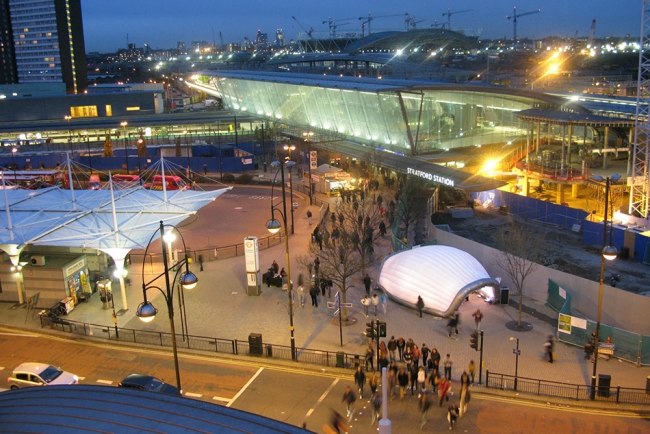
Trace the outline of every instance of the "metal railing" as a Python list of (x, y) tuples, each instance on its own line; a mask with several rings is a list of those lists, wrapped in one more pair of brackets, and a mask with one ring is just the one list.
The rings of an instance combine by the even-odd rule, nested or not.
[[(139, 330), (87, 323), (69, 320), (54, 316), (43, 314), (39, 315), (42, 327), (48, 327), (77, 335), (88, 336), (122, 342), (164, 347), (172, 347), (171, 333)], [(198, 336), (183, 334), (177, 334), (177, 344), (179, 349), (234, 355), (242, 355), (278, 359), (291, 361), (291, 350), (289, 346), (243, 340)], [(330, 367), (351, 368), (364, 359), (361, 355), (337, 351), (330, 351), (305, 348), (297, 348), (297, 362)]]
[[(524, 377), (516, 377), (516, 389), (514, 376), (487, 371), (485, 383), (486, 389), (495, 389), (522, 393), (581, 401), (590, 400), (591, 386), (558, 382)], [(612, 387), (609, 382), (612, 378), (607, 375), (606, 379), (601, 378), (596, 388), (596, 401), (620, 404), (635, 404), (650, 405), (650, 391), (637, 388), (625, 388), (618, 386)]]

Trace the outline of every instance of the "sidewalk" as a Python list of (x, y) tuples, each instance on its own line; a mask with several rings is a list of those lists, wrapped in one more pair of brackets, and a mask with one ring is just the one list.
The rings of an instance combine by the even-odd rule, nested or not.
[[(419, 319), (417, 311), (389, 302), (386, 316), (380, 312), (377, 318), (387, 322), (387, 336), (411, 338), (420, 346), (425, 342), (431, 348), (437, 348), (443, 357), (449, 352), (454, 362), (452, 377), (456, 381), (471, 359), (478, 363), (479, 353), (470, 348), (469, 335), (475, 329), (471, 313), (480, 307), (484, 314), (481, 328), (484, 332), (484, 369), (503, 374), (515, 374), (514, 344), (508, 337), (520, 338), (519, 376), (573, 384), (589, 384), (593, 365), (584, 359), (583, 349), (556, 342), (556, 362), (552, 364), (543, 360), (543, 345), (548, 335), (556, 335), (556, 326), (544, 320), (544, 315), (523, 314), (523, 320), (534, 325), (530, 332), (512, 332), (504, 324), (517, 318), (517, 308), (505, 305), (490, 305), (474, 295), (460, 307), (461, 322), (458, 337), (448, 338), (446, 330), (446, 321), (426, 315)], [(188, 333), (192, 335), (230, 339), (247, 340), (250, 333), (262, 333), (264, 343), (289, 346), (290, 341), (287, 294), (278, 288), (263, 286), (261, 296), (246, 296), (244, 258), (241, 256), (204, 263), (204, 271), (195, 271), (200, 280), (197, 288), (184, 294), (187, 314)], [(339, 343), (339, 326), (321, 296), (317, 309), (307, 303), (303, 309), (296, 303), (294, 309), (296, 347), (364, 354), (366, 346), (364, 332), (367, 322), (376, 317), (365, 317), (360, 301), (365, 293), (362, 276), (357, 276), (346, 300), (354, 305), (347, 314), (357, 322), (343, 327), (343, 347)], [(164, 301), (158, 292), (150, 291), (146, 296), (159, 310), (159, 316), (149, 324), (142, 323), (135, 315), (137, 305), (143, 300), (140, 264), (132, 264), (130, 272), (131, 284), (127, 288), (128, 310), (118, 316), (118, 327), (169, 332)], [(315, 216), (319, 215), (317, 206), (308, 206), (308, 198), (294, 191), (295, 200), (299, 202), (295, 222), (295, 234), (290, 236), (291, 269), (294, 282), (300, 272), (306, 275), (296, 259), (307, 254), (312, 229), (305, 215), (308, 207)], [(598, 373), (611, 375), (611, 387), (645, 388), (650, 369), (612, 359), (598, 361)], [(69, 314), (70, 320), (113, 326), (110, 309), (103, 309), (98, 294), (94, 294), (88, 303), (82, 303)], [(7, 303), (0, 305), (0, 323), (28, 329), (41, 329), (37, 311), (28, 316), (26, 310)], [(275, 258), (282, 267), (284, 258), (284, 243), (260, 251), (260, 264), (270, 264)], [(526, 300), (527, 306), (553, 318), (553, 314), (540, 301)], [(390, 254), (390, 241), (381, 238), (375, 250), (377, 255), (384, 256)], [(378, 280), (378, 265), (368, 271), (374, 283)], [(176, 328), (180, 334), (180, 320)]]

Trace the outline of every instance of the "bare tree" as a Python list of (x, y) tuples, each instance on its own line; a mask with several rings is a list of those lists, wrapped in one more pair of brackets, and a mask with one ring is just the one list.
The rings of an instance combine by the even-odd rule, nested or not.
[[(424, 216), (426, 209), (426, 200), (427, 196), (424, 182), (421, 178), (408, 177), (402, 185), (397, 194), (397, 200), (394, 217), (397, 223), (397, 227), (401, 229), (400, 233), (394, 234), (402, 238), (408, 238), (411, 225), (415, 224), (420, 219)], [(394, 229), (395, 227), (395, 222), (391, 222)]]
[(348, 201), (341, 200), (338, 204), (336, 210), (337, 214), (342, 215), (346, 230), (351, 238), (351, 244), (358, 254), (361, 262), (361, 274), (365, 274), (367, 268), (372, 266), (375, 262), (374, 249), (374, 242), (379, 236), (378, 228), (382, 218), (379, 206), (376, 201), (367, 195), (362, 199), (358, 197), (352, 198)]
[[(316, 243), (310, 243), (310, 252), (312, 256), (319, 256), (320, 264), (319, 274), (321, 278), (325, 278), (331, 280), (333, 285), (341, 292), (341, 303), (347, 303), (347, 291), (351, 286), (351, 279), (362, 270), (362, 262), (359, 252), (354, 244), (354, 227), (349, 220), (344, 218), (342, 224), (338, 220), (332, 226), (328, 236), (323, 238), (322, 251)], [(344, 322), (348, 320), (347, 312), (347, 308), (342, 307), (341, 315)], [(326, 231), (326, 224), (323, 224), (319, 230)]]
[(500, 229), (497, 234), (497, 243), (501, 252), (497, 260), (497, 264), (509, 278), (513, 285), (518, 297), (518, 314), (517, 327), (522, 328), (522, 316), (523, 292), (526, 279), (534, 272), (543, 256), (543, 249), (544, 241), (542, 235), (535, 232), (531, 229), (516, 223), (513, 223)]

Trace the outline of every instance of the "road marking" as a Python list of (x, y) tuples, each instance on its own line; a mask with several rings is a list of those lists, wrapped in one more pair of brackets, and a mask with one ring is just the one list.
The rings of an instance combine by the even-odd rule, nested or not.
[(336, 378), (332, 383), (323, 393), (316, 402), (314, 406), (308, 410), (305, 416), (306, 420), (313, 412), (317, 406), (321, 404), (334, 387), (336, 386), (340, 379)]
[(86, 379), (86, 377), (78, 376), (78, 380), (82, 381)]
[(226, 402), (228, 402), (232, 399), (223, 397), (215, 396), (212, 399), (212, 400)]
[(113, 381), (111, 380), (105, 380), (99, 379), (95, 382), (102, 384), (112, 385), (113, 383)]
[(230, 401), (226, 406), (229, 407), (233, 404), (236, 400), (252, 383), (261, 373), (264, 369), (263, 367), (260, 367), (257, 371), (249, 380), (239, 391)]
[(201, 394), (195, 393), (184, 392), (183, 395), (187, 397), (196, 398), (200, 398), (204, 395)]

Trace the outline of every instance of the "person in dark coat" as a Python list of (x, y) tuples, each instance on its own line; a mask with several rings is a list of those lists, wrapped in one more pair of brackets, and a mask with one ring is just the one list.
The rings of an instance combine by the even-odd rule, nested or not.
[(363, 279), (364, 287), (365, 287), (366, 295), (369, 296), (370, 294), (370, 290), (372, 281), (368, 273), (366, 273)]
[(423, 310), (425, 305), (423, 300), (421, 296), (418, 295), (418, 299), (417, 300), (416, 305), (420, 319), (422, 316)]

